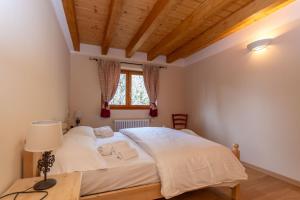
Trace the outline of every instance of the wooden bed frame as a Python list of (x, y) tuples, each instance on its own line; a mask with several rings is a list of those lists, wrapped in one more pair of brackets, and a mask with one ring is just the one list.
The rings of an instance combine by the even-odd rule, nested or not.
[[(152, 200), (156, 199), (163, 198), (160, 192), (161, 190), (161, 186), (159, 182), (154, 184), (150, 184), (139, 186), (121, 189), (92, 195), (83, 196), (79, 199), (83, 200)], [(34, 177), (39, 176), (37, 169), (37, 160), (41, 157), (41, 153), (35, 153), (23, 151), (23, 156), (23, 178)], [(230, 187), (232, 191), (232, 195), (231, 200), (240, 200), (240, 185), (241, 184), (237, 183)], [(233, 144), (232, 151), (235, 156), (240, 160), (240, 153), (238, 144)]]

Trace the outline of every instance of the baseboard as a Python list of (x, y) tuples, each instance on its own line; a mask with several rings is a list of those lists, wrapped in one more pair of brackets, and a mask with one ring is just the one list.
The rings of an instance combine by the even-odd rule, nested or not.
[(256, 166), (245, 162), (242, 162), (242, 163), (245, 167), (253, 169), (257, 171), (261, 172), (278, 179), (283, 181), (289, 183), (298, 187), (300, 187), (300, 181), (296, 180), (290, 178), (279, 174), (262, 168)]

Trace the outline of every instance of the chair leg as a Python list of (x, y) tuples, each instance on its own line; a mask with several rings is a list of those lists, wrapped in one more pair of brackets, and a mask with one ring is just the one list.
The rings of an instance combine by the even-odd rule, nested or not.
[(232, 200), (240, 200), (240, 184), (236, 185), (233, 189), (232, 187)]

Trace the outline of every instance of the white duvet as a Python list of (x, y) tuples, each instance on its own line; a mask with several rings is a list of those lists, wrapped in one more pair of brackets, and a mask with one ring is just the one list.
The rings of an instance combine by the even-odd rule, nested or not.
[(161, 192), (165, 198), (169, 198), (176, 196), (185, 192), (222, 183), (230, 182), (247, 179), (247, 174), (245, 173), (245, 169), (236, 157), (232, 153), (229, 149), (221, 145), (197, 136), (187, 134), (183, 132), (167, 128), (155, 127), (147, 127), (143, 128), (139, 128), (123, 129), (119, 131), (128, 136), (138, 144), (155, 159), (162, 185)]

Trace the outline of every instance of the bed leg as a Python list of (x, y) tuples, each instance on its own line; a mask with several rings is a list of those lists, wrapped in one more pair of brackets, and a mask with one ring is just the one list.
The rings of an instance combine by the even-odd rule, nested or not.
[(233, 144), (232, 148), (232, 152), (240, 161), (240, 155), (239, 144)]
[[(232, 200), (240, 200), (240, 184), (236, 185), (233, 189), (232, 187)], [(240, 154), (239, 145), (237, 144), (233, 144), (232, 149), (233, 154), (238, 158), (239, 161), (240, 159)]]
[(233, 189), (232, 187), (232, 200), (240, 200), (240, 184), (236, 185)]

